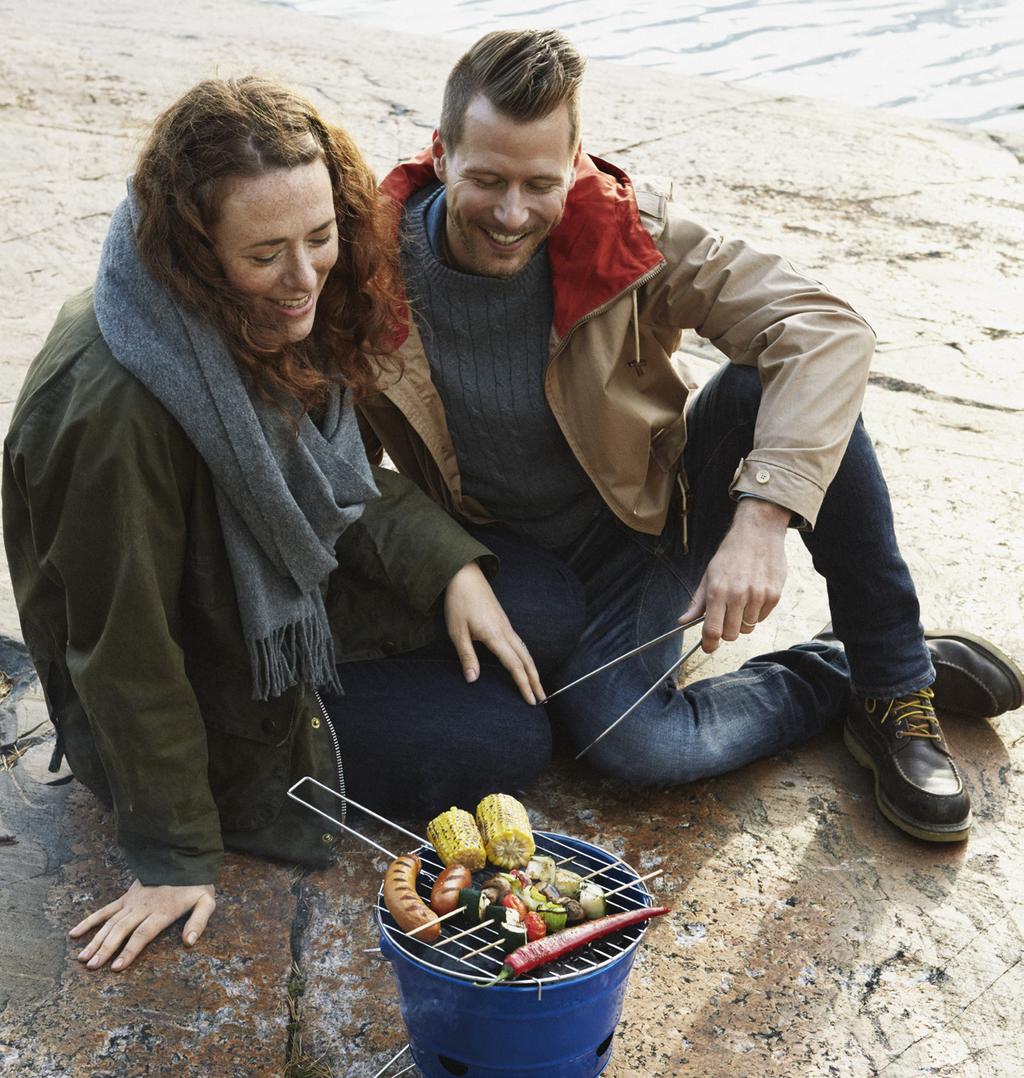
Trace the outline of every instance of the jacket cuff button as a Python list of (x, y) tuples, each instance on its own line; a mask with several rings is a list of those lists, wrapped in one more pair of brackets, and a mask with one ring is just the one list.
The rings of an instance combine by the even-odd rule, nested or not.
[(756, 482), (760, 484), (767, 484), (771, 477), (770, 473), (767, 469), (763, 468), (756, 471), (755, 478)]

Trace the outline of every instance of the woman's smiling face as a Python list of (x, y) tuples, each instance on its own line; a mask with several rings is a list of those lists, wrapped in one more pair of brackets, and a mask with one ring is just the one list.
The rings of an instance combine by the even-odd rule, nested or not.
[(274, 328), (282, 344), (303, 341), (313, 329), (317, 302), (325, 282), (339, 255), (332, 184), (325, 163), (318, 159), (298, 167), (275, 169), (256, 176), (229, 176), (220, 183), (217, 219), (211, 230), (215, 248), (228, 281), (251, 300), (254, 319)]

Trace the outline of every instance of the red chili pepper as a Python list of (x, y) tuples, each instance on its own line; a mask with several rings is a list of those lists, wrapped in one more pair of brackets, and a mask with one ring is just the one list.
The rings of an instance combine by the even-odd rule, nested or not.
[(527, 931), (527, 938), (528, 942), (533, 942), (544, 938), (547, 934), (547, 926), (542, 916), (538, 913), (530, 910), (522, 919)]
[(524, 901), (518, 896), (513, 893), (508, 893), (501, 900), (501, 905), (516, 912), (519, 916), (521, 921), (525, 921), (528, 913), (530, 912)]
[(670, 912), (669, 907), (645, 907), (603, 917), (564, 930), (556, 934), (523, 945), (504, 958), (503, 968), (490, 984), (496, 983), (527, 972), (537, 967), (559, 958), (572, 951), (621, 929)]

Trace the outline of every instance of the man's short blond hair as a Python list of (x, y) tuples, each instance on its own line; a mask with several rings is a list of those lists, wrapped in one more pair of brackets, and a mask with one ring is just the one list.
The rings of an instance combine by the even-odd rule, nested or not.
[(492, 32), (479, 39), (454, 67), (446, 83), (439, 129), (441, 137), (449, 149), (457, 147), (462, 136), (466, 112), (471, 101), (480, 93), (501, 113), (520, 123), (546, 117), (563, 103), (567, 104), (570, 120), (570, 153), (576, 149), (580, 135), (579, 95), (585, 60), (563, 35), (555, 30), (510, 30)]

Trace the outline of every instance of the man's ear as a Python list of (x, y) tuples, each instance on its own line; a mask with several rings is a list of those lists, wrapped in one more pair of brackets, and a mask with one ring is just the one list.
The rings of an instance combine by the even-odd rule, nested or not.
[(433, 133), (431, 149), (435, 174), (442, 183), (446, 182), (446, 169), (445, 148), (439, 130), (435, 129)]
[(569, 183), (570, 190), (576, 181), (576, 175), (582, 154), (582, 142), (580, 141), (577, 146), (572, 162)]

